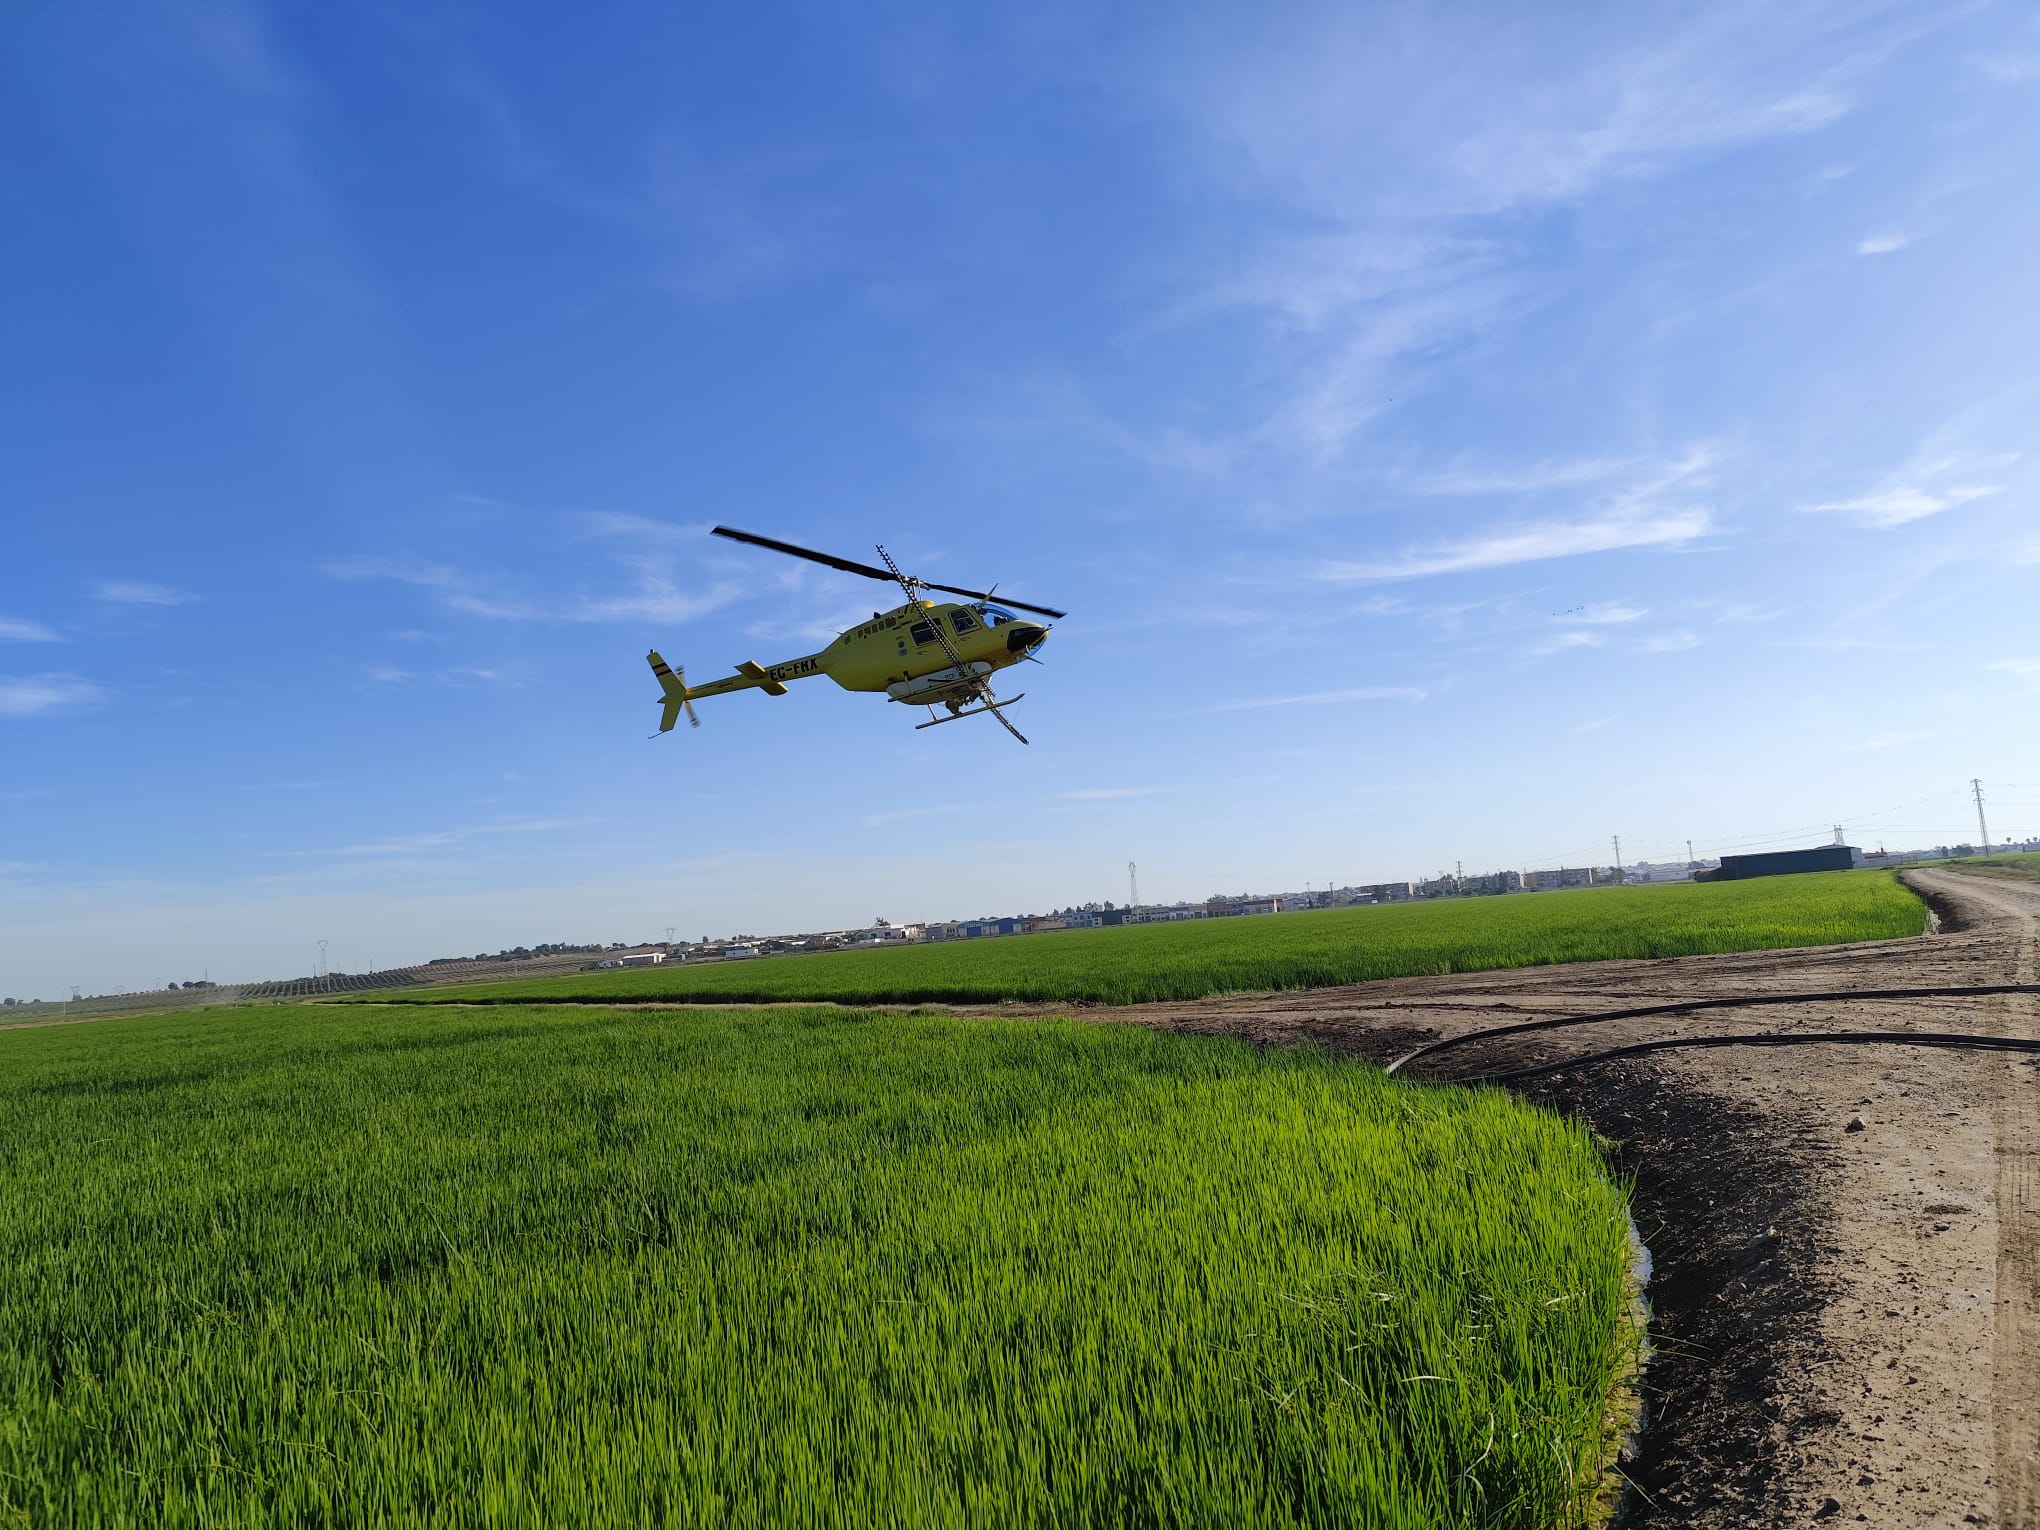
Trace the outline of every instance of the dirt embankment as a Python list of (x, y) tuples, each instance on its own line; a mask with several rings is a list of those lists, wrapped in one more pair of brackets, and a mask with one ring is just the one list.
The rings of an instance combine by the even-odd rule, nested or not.
[[(1522, 1091), (1581, 1118), (1619, 1144), (1620, 1165), (1636, 1177), (1635, 1214), (1657, 1265), (1652, 1294), (1658, 1352), (1647, 1381), (1650, 1420), (1630, 1524), (1734, 1528), (1809, 1523), (2040, 1528), (2040, 1058), (1872, 1045), (1669, 1052), (1540, 1078)], [(1422, 1041), (1536, 1017), (1722, 996), (2035, 982), (2040, 950), (2040, 885), (1923, 870), (1906, 877), (1938, 909), (1944, 933), (1926, 938), (1784, 952), (1581, 965), (1088, 1012), (1093, 1015), (1281, 1044), (1309, 1042), (1387, 1062)], [(2040, 998), (2021, 995), (1857, 1000), (1614, 1021), (1473, 1046), (1437, 1058), (1437, 1074), (1486, 1072), (1662, 1036), (1762, 1031), (1911, 1029), (2040, 1037)]]

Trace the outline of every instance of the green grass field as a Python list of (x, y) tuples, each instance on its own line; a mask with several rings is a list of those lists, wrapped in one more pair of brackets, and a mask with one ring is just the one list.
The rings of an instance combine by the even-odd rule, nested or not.
[(1132, 1002), (1191, 999), (1227, 992), (1318, 987), (1375, 979), (1607, 959), (1676, 956), (1910, 936), (1922, 933), (1925, 908), (1886, 871), (1845, 871), (1735, 882), (1596, 889), (949, 942), (901, 948), (661, 967), (373, 995), (374, 1001), (399, 1003), (673, 999), (706, 1002)]
[(723, 1013), (527, 1007), (453, 1013), (292, 1006), (0, 1032), (0, 1524), (666, 1523), (851, 1525), (1164, 1523), (1552, 1527), (1572, 1517), (1601, 1460), (1609, 1383), (1630, 1354), (1625, 1203), (1582, 1130), (1499, 1094), (1402, 1083), (1359, 1064), (1128, 1027), (907, 1017), (817, 1008)]

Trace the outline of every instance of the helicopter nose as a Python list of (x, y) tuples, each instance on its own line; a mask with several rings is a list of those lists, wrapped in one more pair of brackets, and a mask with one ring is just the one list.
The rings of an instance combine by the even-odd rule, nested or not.
[(1010, 653), (1027, 653), (1041, 645), (1047, 636), (1047, 628), (1031, 623), (1015, 623), (1009, 631), (1006, 644)]

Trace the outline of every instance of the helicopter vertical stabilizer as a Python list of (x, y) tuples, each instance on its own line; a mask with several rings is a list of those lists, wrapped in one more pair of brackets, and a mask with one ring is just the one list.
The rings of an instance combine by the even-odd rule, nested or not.
[(680, 712), (684, 707), (690, 722), (690, 726), (698, 728), (700, 724), (692, 706), (683, 671), (676, 671), (669, 667), (657, 651), (653, 650), (648, 653), (648, 662), (661, 686), (664, 697), (660, 732), (670, 731), (676, 724)]

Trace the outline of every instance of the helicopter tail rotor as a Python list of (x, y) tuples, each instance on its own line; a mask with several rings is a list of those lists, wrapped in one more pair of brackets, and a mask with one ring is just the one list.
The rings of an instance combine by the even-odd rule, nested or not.
[(692, 727), (698, 728), (700, 724), (693, 708), (685, 680), (684, 669), (670, 668), (657, 651), (653, 650), (648, 653), (648, 662), (663, 691), (663, 708), (659, 731), (663, 733), (673, 729), (683, 708)]

